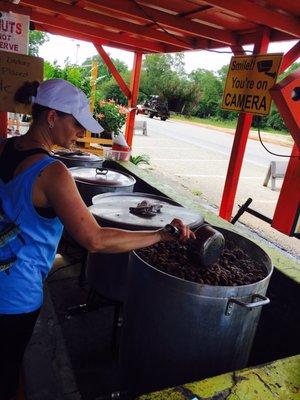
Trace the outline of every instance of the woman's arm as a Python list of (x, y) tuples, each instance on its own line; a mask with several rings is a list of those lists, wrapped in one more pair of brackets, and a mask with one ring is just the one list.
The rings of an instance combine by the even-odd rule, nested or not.
[[(162, 230), (148, 231), (130, 231), (112, 228), (103, 228), (99, 226), (97, 222), (84, 203), (79, 193), (74, 180), (65, 166), (60, 163), (54, 163), (45, 169), (42, 178), (40, 187), (46, 197), (49, 204), (55, 211), (67, 230), (80, 245), (91, 252), (102, 252), (115, 253), (124, 252), (152, 245), (162, 240), (173, 240), (170, 236)], [(195, 235), (179, 220), (175, 218), (171, 223), (180, 229), (180, 240), (186, 240)]]

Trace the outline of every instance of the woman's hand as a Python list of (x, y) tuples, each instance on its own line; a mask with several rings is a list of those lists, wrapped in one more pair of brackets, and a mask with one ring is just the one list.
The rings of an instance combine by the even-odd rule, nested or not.
[(173, 219), (170, 224), (178, 229), (178, 234), (173, 235), (175, 234), (170, 233), (164, 228), (163, 227), (160, 231), (162, 241), (169, 241), (177, 239), (184, 242), (190, 239), (194, 239), (196, 238), (194, 233), (190, 230), (188, 226), (184, 225), (184, 223), (179, 219)]

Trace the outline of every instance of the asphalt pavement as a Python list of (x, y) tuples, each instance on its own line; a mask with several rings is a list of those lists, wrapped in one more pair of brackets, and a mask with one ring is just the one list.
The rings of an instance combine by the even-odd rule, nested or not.
[[(185, 123), (174, 120), (162, 121), (138, 115), (138, 119), (146, 121), (148, 136), (142, 135), (140, 131), (135, 132), (133, 144), (133, 154), (137, 155), (146, 154), (150, 155), (150, 166), (143, 166), (158, 173), (173, 185), (180, 185), (180, 188), (186, 190), (188, 196), (192, 196), (210, 204), (218, 215), (234, 136), (232, 130), (201, 126), (189, 123)], [(244, 204), (250, 196), (253, 200), (250, 207), (271, 219), (272, 219), (282, 184), (282, 179), (276, 180), (276, 190), (271, 190), (271, 183), (266, 187), (262, 185), (271, 161), (280, 161), (289, 159), (270, 154), (263, 148), (258, 139), (257, 132), (251, 132), (247, 145), (234, 206), (233, 215), (239, 210), (238, 205)], [(269, 224), (245, 212), (239, 221), (253, 230), (258, 234), (293, 256), (300, 258), (300, 241), (294, 237), (289, 237), (272, 228)], [(269, 150), (277, 154), (286, 155), (290, 154), (293, 142), (289, 136), (262, 134), (263, 141)]]

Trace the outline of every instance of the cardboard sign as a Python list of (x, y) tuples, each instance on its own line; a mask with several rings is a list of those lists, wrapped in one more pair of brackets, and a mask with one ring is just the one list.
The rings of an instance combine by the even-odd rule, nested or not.
[(276, 54), (271, 54), (252, 56), (240, 56), (232, 57), (229, 68), (225, 86), (221, 108), (228, 110), (247, 112), (259, 115), (269, 115), (272, 100), (268, 90), (276, 83), (276, 81), (283, 55), (281, 52)]
[(31, 105), (27, 105), (19, 103), (14, 100), (14, 96), (17, 90), (27, 81), (31, 82), (36, 80), (41, 82), (43, 79), (43, 59), (41, 58), (2, 51), (0, 51), (0, 111), (4, 111), (22, 113), (31, 113)]
[(0, 50), (12, 52), (22, 54), (28, 54), (29, 32), (29, 16), (14, 13), (10, 12), (8, 13), (0, 11)]

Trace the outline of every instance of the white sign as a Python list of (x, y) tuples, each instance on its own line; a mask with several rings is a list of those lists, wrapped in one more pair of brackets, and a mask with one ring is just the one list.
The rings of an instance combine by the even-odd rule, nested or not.
[(0, 11), (0, 50), (12, 52), (22, 54), (28, 54), (29, 28), (29, 16), (9, 12), (9, 13)]

